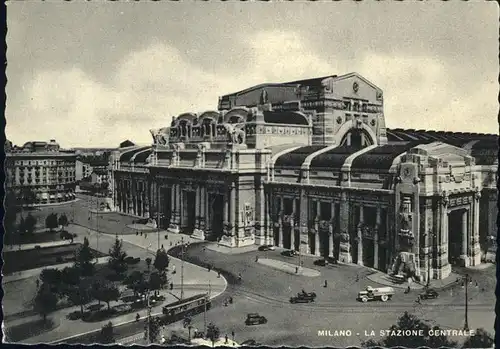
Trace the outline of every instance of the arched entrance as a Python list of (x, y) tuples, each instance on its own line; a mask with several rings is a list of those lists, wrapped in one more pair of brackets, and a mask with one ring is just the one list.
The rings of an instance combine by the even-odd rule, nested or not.
[(350, 146), (358, 148), (363, 148), (374, 144), (374, 141), (368, 133), (362, 128), (352, 128), (343, 137), (341, 142), (341, 146)]
[(196, 212), (196, 193), (193, 191), (184, 191), (182, 201), (183, 205), (182, 209), (182, 229), (184, 233), (191, 234), (194, 230), (195, 226)]
[(321, 224), (320, 222), (319, 235), (319, 242), (320, 244), (319, 248), (319, 252), (320, 256), (327, 258), (328, 258), (331, 249), (330, 246), (330, 238), (329, 225), (328, 227), (326, 222), (326, 224)]
[(316, 245), (316, 241), (315, 236), (316, 232), (309, 232), (308, 236), (310, 252), (311, 254), (315, 254), (317, 246)]
[(363, 253), (363, 265), (367, 267), (374, 267), (374, 243), (373, 239), (365, 237), (363, 237), (362, 245)]
[(209, 201), (208, 203), (210, 212), (209, 213), (209, 225), (210, 233), (205, 235), (207, 240), (214, 241), (218, 241), (222, 236), (224, 232), (224, 227), (223, 225), (224, 221), (223, 212), (224, 200), (224, 196), (220, 194), (209, 193), (208, 197)]
[(291, 242), (292, 227), (290, 223), (283, 223), (283, 230), (282, 228), (283, 236), (283, 247), (287, 249), (292, 249)]
[(463, 240), (467, 233), (467, 212), (464, 208), (451, 211), (448, 215), (448, 253), (449, 263), (452, 265), (458, 265), (462, 264), (460, 256), (467, 250), (463, 251), (464, 240)]
[(274, 224), (273, 227), (273, 238), (274, 244), (275, 246), (279, 246), (279, 241), (280, 229), (278, 224)]

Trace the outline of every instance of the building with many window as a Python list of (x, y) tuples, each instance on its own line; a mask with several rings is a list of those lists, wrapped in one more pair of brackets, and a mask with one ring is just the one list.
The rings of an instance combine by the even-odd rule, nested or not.
[(54, 139), (49, 142), (44, 142), (34, 141), (25, 143), (22, 147), (11, 146), (6, 148), (6, 161), (5, 165), (6, 173), (6, 185), (7, 189), (11, 189), (22, 198), (25, 204), (46, 204), (73, 200), (75, 197), (74, 193), (75, 189), (75, 166), (76, 156), (74, 152), (64, 151)]
[(183, 114), (173, 118), (169, 126), (151, 132), (154, 141), (152, 147), (136, 147), (121, 153), (113, 161), (113, 199), (118, 210), (129, 214), (156, 219), (161, 228), (193, 235), (201, 239), (218, 240), (222, 244), (236, 248), (252, 244), (271, 244), (313, 255), (335, 258), (348, 263), (357, 263), (391, 273), (398, 273), (403, 265), (423, 279), (445, 277), (451, 273), (451, 264), (474, 266), (481, 263), (481, 242), (490, 235), (496, 235), (497, 194), (496, 190), (498, 135), (417, 130), (387, 129), (385, 124), (383, 91), (359, 74), (351, 73), (283, 83), (258, 85), (220, 98), (217, 111)]

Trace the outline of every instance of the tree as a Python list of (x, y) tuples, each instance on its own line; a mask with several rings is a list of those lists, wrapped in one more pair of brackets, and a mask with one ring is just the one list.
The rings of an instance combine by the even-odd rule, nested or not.
[(109, 312), (110, 308), (110, 302), (113, 301), (118, 301), (119, 297), (120, 297), (120, 293), (117, 287), (112, 283), (106, 282), (108, 283), (99, 283), (96, 290), (95, 288), (92, 293), (93, 293), (94, 298), (100, 301), (107, 303), (108, 309)]
[(161, 319), (157, 317), (151, 317), (149, 320), (149, 328), (148, 335), (149, 333), (149, 338), (148, 338), (150, 343), (156, 343), (158, 340), (160, 332), (161, 326), (162, 328)]
[(43, 285), (46, 285), (52, 291), (50, 292), (56, 293), (56, 294), (61, 292), (61, 274), (62, 274), (60, 270), (53, 268), (46, 268), (48, 269), (43, 269), (40, 275), (40, 279)]
[(109, 322), (101, 328), (100, 337), (100, 342), (103, 344), (115, 343), (114, 336), (113, 326), (112, 322)]
[(152, 261), (153, 260), (149, 257), (147, 257), (146, 260), (145, 260), (149, 271)]
[(35, 231), (37, 220), (34, 216), (29, 213), (26, 218), (24, 222), (25, 223), (24, 228), (26, 232), (26, 233), (31, 234)]
[(20, 211), (20, 205), (18, 197), (11, 188), (5, 191), (4, 204), (5, 209), (4, 214), (4, 228), (6, 233), (12, 235), (16, 231), (17, 225), (17, 215)]
[(487, 332), (482, 328), (478, 328), (480, 329), (477, 329), (475, 335), (468, 338), (464, 343), (462, 347), (463, 348), (492, 348), (494, 345), (494, 338)]
[(149, 289), (154, 291), (162, 289), (167, 283), (167, 279), (165, 274), (161, 275), (161, 274), (157, 272), (152, 272), (149, 278)]
[(69, 222), (67, 216), (65, 214), (61, 214), (63, 215), (59, 216), (58, 221), (58, 225), (62, 227), (66, 227), (67, 226)]
[(170, 259), (168, 255), (164, 249), (159, 249), (156, 254), (155, 259), (153, 265), (158, 271), (161, 274), (165, 273), (165, 272), (169, 265)]
[(34, 311), (41, 315), (46, 322), (47, 315), (56, 310), (58, 299), (55, 293), (52, 292), (49, 285), (42, 284), (37, 293), (34, 300)]
[(142, 291), (146, 288), (145, 285), (144, 275), (140, 272), (138, 271), (134, 271), (126, 278), (124, 282), (128, 287), (129, 288), (133, 290), (135, 296), (137, 296), (137, 293), (142, 293)]
[(81, 314), (83, 317), (84, 313), (84, 305), (88, 304), (92, 299), (92, 294), (91, 287), (87, 280), (81, 280), (78, 285), (69, 288), (67, 294), (68, 300), (74, 304), (80, 306)]
[(362, 343), (362, 347), (407, 347), (411, 348), (426, 347), (434, 348), (443, 347), (455, 347), (458, 343), (448, 340), (447, 336), (430, 336), (429, 333), (431, 329), (436, 331), (440, 330), (438, 326), (431, 327), (429, 324), (419, 319), (414, 315), (405, 312), (398, 320), (397, 324), (390, 327), (389, 331), (408, 330), (420, 330), (423, 334), (422, 336), (418, 335), (404, 336), (387, 336), (379, 342), (372, 340)]
[(94, 254), (90, 247), (88, 239), (85, 236), (83, 244), (77, 251), (76, 254), (76, 259), (74, 267), (80, 271), (83, 276), (91, 276), (94, 270), (94, 265), (92, 262), (94, 258)]
[(58, 227), (58, 221), (57, 214), (53, 213), (51, 213), (46, 217), (45, 224), (46, 228), (50, 230), (51, 232)]
[(108, 265), (116, 274), (120, 274), (126, 271), (128, 266), (125, 260), (127, 256), (126, 252), (123, 251), (122, 240), (121, 242), (117, 237), (113, 246), (109, 251), (109, 256)]
[(219, 339), (220, 335), (220, 332), (219, 328), (212, 323), (209, 323), (207, 326), (207, 330), (206, 337), (211, 340), (212, 344), (213, 347), (215, 342), (215, 341)]

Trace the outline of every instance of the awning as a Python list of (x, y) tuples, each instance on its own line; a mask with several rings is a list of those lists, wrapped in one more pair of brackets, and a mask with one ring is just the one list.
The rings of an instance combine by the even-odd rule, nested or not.
[(54, 199), (55, 197), (55, 195), (50, 195), (50, 199)]

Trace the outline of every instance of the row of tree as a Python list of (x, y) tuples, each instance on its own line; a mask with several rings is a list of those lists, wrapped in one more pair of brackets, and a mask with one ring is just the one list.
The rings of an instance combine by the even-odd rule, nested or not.
[[(118, 301), (121, 295), (119, 289), (113, 282), (95, 277), (94, 253), (90, 247), (88, 239), (85, 238), (83, 244), (77, 251), (74, 265), (60, 270), (51, 268), (43, 270), (40, 276), (41, 285), (34, 300), (34, 309), (45, 320), (48, 314), (56, 310), (57, 304), (60, 299), (66, 299), (75, 305), (80, 306), (80, 314), (84, 316), (84, 306), (93, 300), (106, 303), (109, 311), (111, 301)], [(153, 264), (157, 271), (149, 274), (149, 279), (142, 273), (136, 270), (123, 282), (137, 294), (142, 294), (149, 290), (160, 290), (168, 283), (166, 272), (169, 262), (169, 258), (164, 249), (157, 251), (155, 260)], [(108, 267), (115, 273), (121, 275), (127, 271), (128, 265), (126, 261), (127, 255), (123, 250), (122, 242), (117, 238), (114, 245), (109, 251)], [(149, 269), (152, 261), (149, 257), (146, 261)]]

